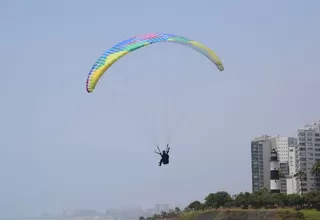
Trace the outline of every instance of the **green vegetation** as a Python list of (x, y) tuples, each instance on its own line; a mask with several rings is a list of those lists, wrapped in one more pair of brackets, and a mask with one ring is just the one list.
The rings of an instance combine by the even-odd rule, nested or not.
[[(192, 201), (182, 212), (178, 207), (174, 210), (170, 210), (147, 218), (147, 220), (153, 220), (163, 218), (175, 218), (181, 220), (204, 220), (208, 219), (212, 220), (219, 219), (219, 220), (228, 219), (233, 220), (262, 219), (268, 216), (272, 219), (295, 220), (320, 220), (320, 191), (315, 191), (302, 194), (304, 195), (292, 194), (288, 195), (284, 194), (271, 194), (267, 189), (262, 189), (252, 193), (246, 192), (242, 192), (236, 195), (231, 195), (227, 192), (223, 191), (219, 191), (215, 193), (211, 193), (205, 197), (203, 202), (199, 201)], [(140, 220), (144, 220), (144, 218), (140, 218)]]
[[(311, 172), (316, 178), (316, 191), (305, 193), (305, 190), (302, 186), (301, 195), (297, 194), (272, 194), (266, 189), (261, 189), (253, 193), (243, 192), (235, 195), (231, 195), (227, 192), (223, 191), (219, 191), (215, 193), (211, 193), (205, 197), (203, 202), (199, 201), (192, 201), (182, 212), (178, 207), (173, 210), (154, 215), (153, 217), (149, 217), (145, 220), (153, 220), (163, 218), (173, 218), (181, 220), (222, 220), (226, 219), (231, 220), (258, 220), (262, 219), (277, 220), (320, 220), (320, 162), (316, 162), (313, 167)], [(306, 178), (305, 172), (299, 171), (294, 175), (301, 184)], [(144, 218), (140, 216), (140, 220), (144, 220)]]
[(219, 209), (200, 211), (193, 211), (183, 212), (179, 215), (174, 217), (170, 217), (157, 216), (146, 218), (152, 220), (167, 218), (171, 219), (188, 220), (320, 220), (320, 212), (313, 209), (297, 211), (293, 209), (288, 208), (284, 209), (280, 208), (276, 209), (239, 209), (233, 208), (235, 209)]
[(267, 209), (271, 209), (283, 207), (295, 207), (295, 209), (304, 209), (317, 208), (320, 204), (320, 191), (315, 191), (307, 193), (303, 195), (293, 194), (285, 195), (287, 194), (271, 194), (267, 189), (262, 189), (252, 193), (246, 192), (242, 192), (236, 195), (231, 196), (228, 192), (220, 191), (215, 193), (211, 193), (205, 197), (204, 202), (196, 201), (191, 202), (184, 210), (186, 212), (191, 211), (195, 211), (211, 209), (224, 208), (234, 208), (249, 209), (247, 208), (256, 209), (264, 208)]

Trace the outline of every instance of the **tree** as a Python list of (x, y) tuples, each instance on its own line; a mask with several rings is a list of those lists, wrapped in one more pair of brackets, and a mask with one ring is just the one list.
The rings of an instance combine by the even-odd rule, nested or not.
[(218, 207), (223, 206), (225, 206), (227, 202), (228, 203), (232, 201), (232, 198), (228, 192), (224, 191), (218, 191), (216, 194), (216, 200), (217, 200), (216, 202)]
[(144, 220), (146, 219), (142, 216), (138, 218), (140, 219), (138, 220)]
[(315, 205), (319, 203), (320, 203), (320, 191), (311, 191), (313, 192), (309, 192), (304, 195), (304, 199), (307, 203), (311, 205)]
[(298, 194), (290, 194), (288, 195), (287, 196), (288, 202), (288, 206), (295, 206), (304, 204), (304, 200), (303, 197)]
[(153, 219), (157, 219), (161, 217), (162, 216), (158, 214), (154, 214), (152, 218)]
[(313, 165), (311, 173), (314, 175), (315, 175), (316, 179), (316, 187), (319, 191), (320, 187), (320, 161), (317, 162)]
[[(205, 208), (205, 207), (212, 207), (217, 208), (222, 206), (227, 207), (235, 206), (237, 207), (248, 208), (249, 205), (253, 208), (274, 208), (280, 206), (296, 206), (300, 208), (306, 207), (306, 205), (320, 210), (320, 191), (314, 191), (307, 193), (303, 195), (297, 194), (291, 194), (287, 195), (283, 193), (279, 193), (273, 194), (265, 188), (261, 188), (261, 189), (252, 193), (246, 192), (242, 192), (231, 197), (229, 193), (224, 191), (219, 191), (215, 193), (211, 193), (205, 197), (205, 202), (203, 203), (197, 200), (189, 204), (184, 210), (184, 212), (192, 211), (193, 210), (197, 211)], [(177, 217), (177, 215), (181, 213), (180, 207), (177, 207), (173, 210), (171, 210), (167, 213), (162, 211), (161, 215), (153, 215), (155, 216), (147, 219), (148, 220), (155, 220), (161, 218), (168, 218)], [(305, 173), (300, 171), (294, 176), (301, 181), (305, 180)], [(145, 220), (140, 218), (139, 220)]]
[(283, 193), (278, 193), (280, 194), (273, 194), (273, 196), (275, 199), (277, 203), (277, 205), (282, 206), (288, 206), (289, 202), (288, 204), (288, 197), (287, 195)]
[(262, 206), (264, 206), (266, 208), (272, 208), (276, 206), (274, 205), (278, 205), (279, 201), (278, 202), (277, 198), (273, 195), (270, 194), (262, 198)]
[(230, 201), (234, 201), (233, 200), (229, 193), (224, 191), (219, 191), (215, 193), (210, 193), (205, 199), (205, 206), (210, 207), (219, 208), (217, 207), (223, 206), (227, 203), (232, 202)]
[(216, 194), (214, 193), (210, 193), (209, 195), (205, 197), (205, 206), (207, 207), (211, 207), (213, 208), (216, 201)]
[(169, 214), (165, 211), (161, 211), (161, 216), (162, 218), (166, 218), (168, 215)]
[(192, 210), (199, 210), (203, 207), (202, 206), (201, 202), (197, 201), (194, 201), (188, 205), (188, 208)]
[(300, 170), (299, 172), (298, 170), (298, 172), (294, 174), (294, 177), (299, 180), (301, 191), (301, 195), (303, 195), (303, 192), (304, 190), (302, 186), (302, 180), (303, 182), (306, 178), (306, 173)]
[(168, 219), (169, 218), (172, 218), (176, 216), (176, 214), (175, 210), (171, 209), (170, 209), (167, 214)]
[(175, 212), (176, 214), (180, 214), (181, 213), (181, 209), (179, 207), (175, 207)]
[(251, 194), (247, 192), (243, 193), (242, 192), (240, 193), (234, 197), (234, 205), (238, 207), (247, 207), (249, 204)]
[(250, 205), (254, 208), (259, 208), (263, 205), (262, 204), (261, 200), (258, 194), (254, 194), (254, 193), (250, 195), (249, 199), (248, 203), (249, 201), (249, 205)]

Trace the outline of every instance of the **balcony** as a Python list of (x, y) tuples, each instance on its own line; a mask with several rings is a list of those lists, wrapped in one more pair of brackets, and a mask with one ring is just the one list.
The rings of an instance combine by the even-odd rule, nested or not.
[(305, 131), (303, 130), (299, 130), (301, 131), (298, 131), (297, 135), (298, 137), (302, 137), (305, 136)]
[(305, 141), (298, 141), (298, 145), (301, 146), (306, 146), (306, 145)]
[(303, 159), (301, 158), (306, 157), (306, 153), (304, 152), (302, 153), (300, 153), (300, 158)]

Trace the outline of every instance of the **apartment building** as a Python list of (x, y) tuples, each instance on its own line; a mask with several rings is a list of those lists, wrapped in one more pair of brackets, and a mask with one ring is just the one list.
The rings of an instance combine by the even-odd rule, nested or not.
[(272, 149), (276, 150), (278, 154), (279, 165), (281, 178), (280, 177), (281, 185), (280, 191), (283, 193), (287, 193), (287, 182), (285, 178), (290, 174), (288, 161), (289, 157), (289, 146), (294, 144), (295, 138), (291, 137), (286, 137), (276, 136), (272, 137), (268, 135), (264, 135), (259, 137), (255, 137), (251, 142), (251, 151), (252, 173), (252, 191), (256, 191), (263, 187), (269, 189), (270, 189), (270, 158)]
[(289, 175), (290, 171), (289, 162), (289, 146), (293, 145), (295, 142), (296, 138), (292, 137), (283, 137), (277, 136), (275, 139), (276, 144), (276, 148), (278, 153), (279, 166), (281, 187), (281, 193), (287, 193), (287, 183), (286, 179)]
[[(312, 167), (314, 163), (320, 161), (320, 120), (310, 125), (307, 125), (303, 128), (297, 129), (297, 140), (294, 144), (290, 149), (294, 154), (294, 158), (290, 158), (294, 160), (294, 164), (290, 164), (289, 166), (295, 169), (290, 172), (290, 177), (287, 181), (290, 186), (290, 182), (294, 182), (292, 179), (296, 179), (292, 176), (297, 172), (302, 171), (306, 173), (306, 178), (300, 185), (300, 181), (295, 181), (295, 186), (291, 188), (296, 190), (290, 193), (301, 193), (301, 191), (305, 192), (309, 192), (315, 189), (315, 176), (311, 173)], [(289, 155), (292, 157), (292, 154)]]
[(252, 174), (252, 192), (257, 191), (261, 188), (265, 188), (270, 189), (270, 165), (269, 161), (271, 150), (271, 142), (270, 137), (272, 136), (264, 135), (259, 137), (255, 137), (251, 142), (251, 152)]

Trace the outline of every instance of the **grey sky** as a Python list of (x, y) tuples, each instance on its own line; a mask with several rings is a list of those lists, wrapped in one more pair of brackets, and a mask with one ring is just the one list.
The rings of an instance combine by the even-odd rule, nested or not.
[[(1, 66), (0, 151), (0, 212), (2, 216), (13, 215), (33, 215), (44, 211), (59, 212), (63, 209), (92, 208), (102, 211), (108, 207), (143, 205), (147, 207), (157, 203), (186, 203), (195, 199), (201, 200), (209, 193), (218, 190), (226, 190), (232, 193), (251, 189), (251, 178), (249, 144), (253, 136), (266, 133), (274, 135), (294, 135), (297, 128), (319, 118), (320, 46), (319, 14), (320, 2), (315, 0), (252, 1), (190, 1), (174, 0), (150, 1), (142, 0), (94, 1), (58, 0), (54, 1), (32, 0), (28, 1), (2, 0), (0, 4), (0, 24), (1, 30), (0, 53)], [(205, 57), (186, 47), (169, 43), (150, 46), (128, 55), (115, 64), (101, 80), (93, 94), (85, 93), (85, 81), (89, 70), (97, 57), (114, 44), (131, 36), (150, 32), (162, 32), (178, 34), (198, 41), (212, 48), (221, 57), (226, 70), (221, 73)], [(157, 163), (159, 158), (154, 154), (155, 142), (164, 146), (172, 133), (171, 165), (158, 168)]]

